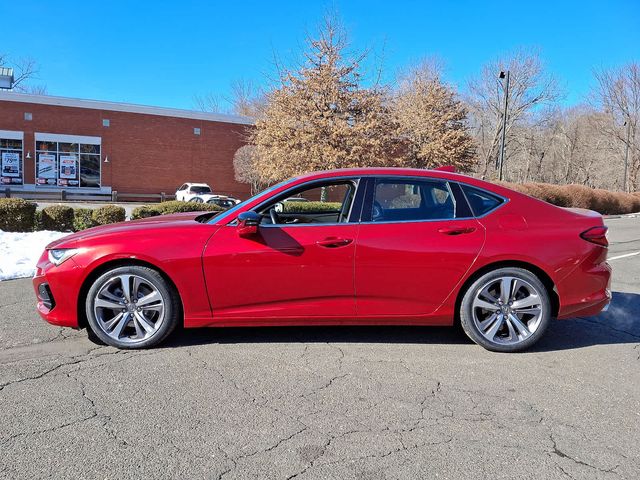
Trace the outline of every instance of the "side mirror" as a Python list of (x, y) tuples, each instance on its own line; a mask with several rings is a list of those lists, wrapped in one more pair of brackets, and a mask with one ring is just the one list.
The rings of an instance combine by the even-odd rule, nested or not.
[(257, 213), (253, 211), (246, 211), (239, 214), (237, 218), (238, 222), (237, 229), (238, 227), (238, 235), (243, 238), (250, 237), (257, 234), (259, 225), (261, 221), (262, 217)]

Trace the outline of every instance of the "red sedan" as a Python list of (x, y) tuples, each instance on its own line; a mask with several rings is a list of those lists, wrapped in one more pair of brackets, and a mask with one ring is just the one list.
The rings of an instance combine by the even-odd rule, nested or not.
[(151, 218), (88, 229), (49, 244), (39, 261), (34, 282), (40, 315), (51, 324), (86, 329), (105, 343), (121, 348), (147, 348), (164, 340), (181, 321), (186, 328), (212, 326), (339, 325), (451, 325), (458, 320), (471, 340), (490, 350), (510, 352), (525, 349), (540, 339), (552, 318), (595, 315), (609, 304), (611, 270), (606, 261), (607, 241), (602, 216), (592, 211), (560, 208), (497, 185), (447, 171), (384, 168), (339, 170), (304, 175), (273, 187), (223, 213), (190, 213)]

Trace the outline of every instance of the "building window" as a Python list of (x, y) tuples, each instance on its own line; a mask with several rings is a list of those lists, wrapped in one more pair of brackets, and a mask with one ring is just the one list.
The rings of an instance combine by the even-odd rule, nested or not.
[(25, 112), (24, 115), (24, 120), (27, 121), (32, 121), (32, 113), (28, 112)]
[(36, 184), (65, 187), (100, 187), (100, 144), (77, 143), (48, 140), (38, 140), (36, 135)]
[[(23, 183), (22, 173), (23, 169), (22, 159), (23, 157), (23, 141), (21, 138), (4, 138), (9, 136), (14, 137), (19, 135), (10, 135), (0, 132), (0, 185), (19, 185)], [(19, 136), (22, 137), (21, 132)]]
[(109, 127), (110, 125), (110, 120), (108, 119), (103, 119), (102, 121), (103, 127)]
[(201, 133), (201, 129), (197, 127), (195, 127), (194, 130), (194, 134), (196, 135), (200, 135)]

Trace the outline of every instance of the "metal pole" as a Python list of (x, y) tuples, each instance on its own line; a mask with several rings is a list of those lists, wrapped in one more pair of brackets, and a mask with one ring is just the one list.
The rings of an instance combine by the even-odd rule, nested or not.
[(629, 120), (624, 123), (627, 125), (627, 137), (625, 147), (624, 173), (623, 188), (624, 192), (628, 192), (628, 155), (629, 151), (630, 133), (631, 122)]
[[(510, 73), (507, 69), (506, 73), (505, 84), (503, 84), (504, 96), (504, 102), (503, 121), (501, 139), (501, 145), (498, 165), (499, 169), (499, 180), (502, 181), (503, 179), (503, 171), (505, 148), (506, 125), (507, 119), (508, 99), (509, 89)], [(500, 78), (503, 78), (504, 74), (501, 72)]]

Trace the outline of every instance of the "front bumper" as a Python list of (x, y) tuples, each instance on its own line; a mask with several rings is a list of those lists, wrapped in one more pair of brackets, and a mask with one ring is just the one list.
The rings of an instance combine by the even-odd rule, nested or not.
[(36, 272), (32, 281), (37, 299), (37, 310), (41, 317), (50, 324), (67, 327), (78, 328), (77, 300), (83, 279), (83, 270), (75, 263), (72, 257), (59, 266), (55, 266), (49, 262), (46, 250), (40, 258), (36, 267)]

